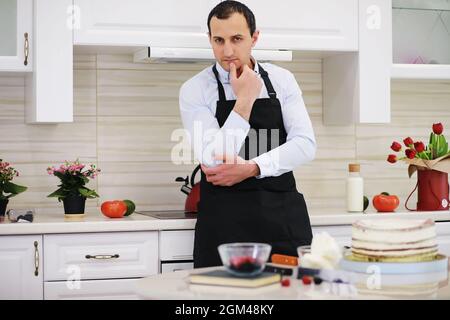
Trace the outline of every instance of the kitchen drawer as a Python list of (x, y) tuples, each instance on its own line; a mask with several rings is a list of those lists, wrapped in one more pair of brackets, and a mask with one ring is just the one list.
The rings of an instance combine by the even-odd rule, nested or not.
[(195, 230), (176, 230), (172, 231), (166, 230), (168, 231), (160, 231), (159, 245), (160, 255), (160, 261), (185, 260), (193, 260), (194, 231)]
[(76, 282), (68, 282), (64, 281), (52, 282), (44, 282), (44, 299), (47, 300), (73, 299), (92, 300), (96, 299), (115, 300), (140, 299), (140, 298), (135, 292), (136, 283), (140, 279), (117, 279), (113, 280), (87, 280)]
[(194, 269), (193, 264), (193, 262), (177, 262), (173, 263), (162, 263), (161, 266), (161, 273), (168, 273), (183, 270), (190, 270)]
[(158, 232), (116, 232), (112, 233), (94, 233), (51, 235), (44, 235), (44, 281), (73, 279), (77, 277), (81, 279), (100, 279), (142, 277), (158, 273)]

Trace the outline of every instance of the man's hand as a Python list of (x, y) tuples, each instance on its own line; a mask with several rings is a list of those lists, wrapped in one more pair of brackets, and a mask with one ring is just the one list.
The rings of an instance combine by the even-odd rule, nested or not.
[(236, 184), (248, 178), (256, 176), (260, 174), (258, 165), (253, 160), (247, 161), (238, 156), (216, 156), (215, 159), (224, 161), (224, 163), (215, 167), (207, 167), (201, 164), (202, 171), (205, 173), (207, 181), (215, 185), (222, 186), (231, 186)]
[(232, 62), (230, 65), (230, 80), (233, 91), (237, 98), (234, 108), (234, 111), (241, 115), (244, 119), (249, 120), (252, 108), (255, 101), (259, 96), (261, 91), (262, 86), (262, 82), (258, 74), (257, 74), (246, 65), (243, 66), (243, 70), (240, 76), (238, 78), (237, 75), (236, 67)]

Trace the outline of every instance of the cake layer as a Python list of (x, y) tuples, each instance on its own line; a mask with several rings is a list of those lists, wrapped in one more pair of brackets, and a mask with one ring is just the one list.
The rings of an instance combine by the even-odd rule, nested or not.
[(411, 219), (400, 219), (388, 219), (366, 220), (362, 220), (356, 221), (353, 225), (353, 227), (357, 228), (373, 230), (390, 231), (409, 231), (418, 229), (427, 228), (434, 225), (434, 221), (430, 219), (425, 220)]
[(438, 256), (437, 252), (429, 252), (431, 253), (420, 254), (422, 255), (402, 256), (389, 257), (383, 256), (377, 256), (379, 257), (363, 255), (355, 253), (352, 253), (352, 260), (356, 261), (367, 262), (394, 262), (392, 263), (399, 262), (418, 262), (433, 261)]
[(372, 250), (384, 250), (388, 251), (403, 250), (414, 249), (426, 247), (431, 247), (436, 246), (436, 238), (426, 240), (414, 242), (396, 243), (386, 242), (379, 242), (363, 241), (355, 239), (352, 239), (352, 247), (363, 249)]
[(360, 254), (370, 256), (374, 256), (376, 257), (381, 256), (390, 257), (407, 256), (418, 255), (422, 254), (436, 252), (437, 254), (437, 246), (433, 246), (431, 247), (427, 247), (414, 249), (400, 250), (394, 250), (390, 251), (382, 250), (369, 250), (352, 247), (352, 253)]
[(396, 244), (412, 243), (432, 239), (436, 237), (436, 232), (433, 220), (412, 220), (390, 219), (385, 220), (371, 221), (358, 221), (353, 224), (352, 231), (352, 238), (359, 241), (378, 243), (385, 243), (387, 242)]

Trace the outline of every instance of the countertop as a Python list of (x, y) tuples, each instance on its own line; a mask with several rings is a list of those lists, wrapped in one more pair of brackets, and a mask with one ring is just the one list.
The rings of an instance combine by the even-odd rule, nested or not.
[[(163, 230), (172, 230), (195, 229), (196, 219), (158, 219), (135, 213), (127, 217), (115, 219), (108, 218), (104, 216), (99, 212), (87, 212), (83, 218), (65, 218), (64, 213), (36, 213), (32, 223), (11, 223), (6, 216), (4, 221), (0, 223), (0, 235), (29, 234), (77, 233), (88, 232), (142, 231)], [(330, 226), (351, 225), (354, 221), (362, 219), (372, 219), (393, 218), (398, 217), (412, 219), (423, 219), (430, 218), (436, 221), (450, 221), (450, 211), (423, 212), (417, 213), (407, 212), (385, 213), (384, 214), (372, 212), (364, 213), (350, 213), (338, 210), (310, 212), (310, 219), (312, 227), (323, 226)]]
[(290, 284), (287, 288), (277, 284), (255, 289), (201, 285), (189, 285), (189, 274), (222, 267), (207, 268), (179, 271), (170, 273), (160, 274), (137, 280), (136, 291), (143, 299), (188, 300), (294, 300), (366, 299), (450, 299), (450, 287), (448, 281), (449, 277), (448, 270), (439, 273), (380, 275), (379, 285), (373, 285), (375, 281), (368, 279), (374, 275), (356, 274), (355, 282), (351, 284), (323, 282), (319, 285), (312, 284), (308, 285), (303, 284), (301, 280), (290, 278)]

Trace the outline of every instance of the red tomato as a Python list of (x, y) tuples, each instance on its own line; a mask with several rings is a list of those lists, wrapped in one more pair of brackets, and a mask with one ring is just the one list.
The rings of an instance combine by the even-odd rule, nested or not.
[(373, 205), (377, 210), (379, 212), (392, 212), (398, 207), (400, 202), (398, 197), (395, 195), (388, 195), (380, 194), (373, 197)]
[(106, 201), (102, 203), (101, 208), (102, 213), (106, 216), (112, 218), (119, 218), (123, 217), (127, 210), (127, 206), (124, 201), (119, 200), (115, 200), (113, 201)]

